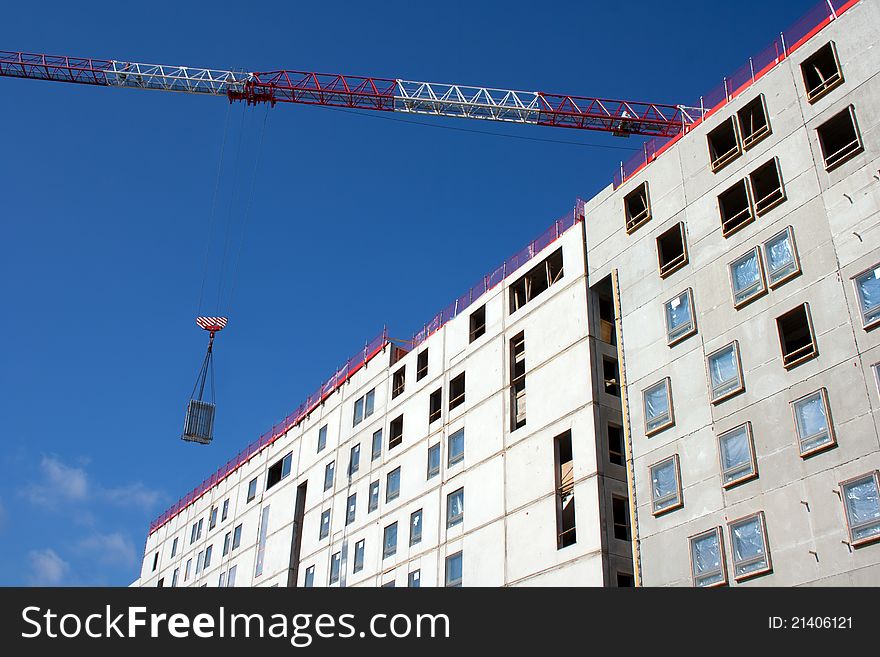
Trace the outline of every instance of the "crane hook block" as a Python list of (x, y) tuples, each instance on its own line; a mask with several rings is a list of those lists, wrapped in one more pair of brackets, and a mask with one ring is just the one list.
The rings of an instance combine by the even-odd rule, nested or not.
[(224, 317), (208, 317), (198, 316), (196, 320), (197, 325), (211, 334), (206, 355), (196, 381), (191, 398), (188, 403), (183, 432), (181, 437), (184, 441), (202, 444), (208, 444), (212, 441), (215, 413), (213, 375), (213, 342), (215, 333), (221, 331), (227, 324), (228, 319)]

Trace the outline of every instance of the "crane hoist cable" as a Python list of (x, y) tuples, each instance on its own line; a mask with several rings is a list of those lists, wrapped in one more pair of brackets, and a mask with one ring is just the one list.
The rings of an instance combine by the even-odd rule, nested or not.
[[(237, 244), (233, 244), (236, 190), (240, 186), (239, 175), (245, 128), (246, 106), (242, 113), (232, 177), (230, 198), (226, 213), (225, 239), (217, 284), (217, 310), (221, 310), (225, 305), (227, 312), (212, 316), (197, 316), (196, 325), (209, 332), (209, 344), (188, 403), (182, 437), (184, 441), (208, 444), (212, 442), (216, 408), (213, 353), (214, 337), (228, 324), (228, 313), (235, 287), (242, 247), (252, 208), (260, 156), (264, 139), (268, 113), (264, 116), (248, 193), (245, 195), (243, 216)], [(228, 113), (221, 147), (214, 201), (212, 207), (205, 266), (199, 299), (199, 313), (201, 313), (208, 276), (211, 248), (215, 226), (217, 199), (221, 185), (225, 145), (228, 136), (229, 120)], [(236, 250), (235, 262), (231, 269), (231, 277), (227, 280), (227, 263), (232, 248)], [(224, 288), (230, 291), (224, 300)]]

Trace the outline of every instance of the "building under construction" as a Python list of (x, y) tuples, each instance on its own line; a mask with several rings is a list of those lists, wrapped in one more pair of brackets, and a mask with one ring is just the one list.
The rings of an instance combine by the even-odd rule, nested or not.
[(378, 335), (282, 423), (248, 447), (152, 523), (146, 545), (139, 586), (662, 586), (880, 585), (880, 393), (880, 109), (880, 2), (823, 2), (699, 102), (701, 118), (678, 135), (649, 142), (636, 160), (621, 165), (613, 184), (572, 211), (459, 298), (404, 344)]

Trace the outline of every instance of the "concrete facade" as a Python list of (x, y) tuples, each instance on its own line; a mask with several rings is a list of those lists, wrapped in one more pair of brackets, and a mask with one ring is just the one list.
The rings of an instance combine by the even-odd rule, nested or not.
[[(880, 331), (865, 325), (854, 276), (880, 268), (880, 59), (877, 32), (880, 8), (875, 0), (862, 0), (615, 190), (610, 186), (582, 207), (585, 218), (407, 354), (389, 346), (301, 423), (148, 537), (139, 586), (224, 586), (234, 568), (234, 586), (408, 586), (418, 571), (418, 586), (450, 585), (448, 559), (461, 553), (461, 585), (691, 586), (697, 583), (691, 540), (717, 528), (723, 579), (710, 584), (761, 586), (880, 584), (880, 542), (852, 540), (841, 483), (880, 470), (878, 363), (880, 359)], [(768, 132), (713, 172), (706, 137), (760, 97), (767, 112)], [(760, 189), (752, 174), (775, 161), (784, 193), (758, 215), (750, 196), (753, 220), (723, 231), (718, 197), (744, 179), (747, 191)], [(852, 106), (862, 148), (827, 169), (818, 131)], [(815, 450), (803, 449), (792, 403), (818, 392), (825, 405), (828, 439)], [(809, 101), (801, 64), (832, 41), (843, 80)], [(740, 427), (749, 427), (753, 460), (750, 476), (725, 482), (719, 440)], [(816, 349), (787, 367), (777, 319), (807, 303), (805, 327)], [(562, 249), (563, 276), (515, 311), (510, 296), (524, 275)], [(757, 247), (763, 291), (735, 306), (730, 265)], [(789, 227), (797, 257), (796, 273), (771, 285), (764, 245)], [(713, 400), (710, 355), (735, 344), (740, 389)], [(654, 432), (646, 427), (644, 392), (665, 379), (671, 391), (671, 422)], [(743, 570), (744, 551), (729, 524), (754, 517), (763, 522), (758, 570)], [(683, 265), (661, 276), (657, 238), (681, 223), (688, 257)], [(667, 334), (666, 304), (689, 289), (694, 331), (671, 344)], [(515, 429), (512, 340), (524, 336), (526, 423)], [(677, 501), (660, 509), (651, 468), (675, 459)], [(627, 232), (624, 198), (647, 182), (650, 219)], [(563, 509), (573, 493), (576, 534), (569, 543), (559, 537), (567, 527)], [(463, 489), (463, 521), (449, 524), (449, 496)], [(464, 403), (450, 409), (450, 382), (465, 373)], [(470, 315), (485, 306), (485, 333), (472, 341)], [(464, 457), (450, 464), (450, 439), (464, 429)], [(355, 405), (372, 391), (373, 412), (355, 425)], [(386, 527), (398, 523), (394, 554), (383, 555)], [(267, 488), (268, 478), (290, 453), (289, 467), (281, 480)], [(421, 540), (411, 545), (411, 516), (421, 510)], [(571, 434), (571, 464), (563, 463), (558, 438)], [(392, 423), (403, 417), (402, 443), (389, 447)], [(428, 473), (429, 451), (439, 444), (439, 474)], [(399, 496), (388, 498), (389, 475), (399, 468)], [(440, 390), (440, 419), (430, 420), (432, 394)], [(240, 528), (240, 544), (224, 552), (225, 537)], [(360, 445), (359, 468), (348, 477), (350, 454)], [(427, 351), (427, 375), (417, 378), (418, 358)], [(377, 509), (368, 508), (374, 483), (380, 488)], [(373, 459), (373, 436), (381, 430), (381, 453)], [(210, 565), (195, 569), (210, 545)], [(353, 519), (346, 523), (351, 496), (356, 500)], [(317, 448), (321, 428), (326, 426), (326, 446)], [(321, 521), (329, 511), (329, 527), (324, 537)]]
[[(418, 570), (419, 586), (445, 586), (447, 557), (461, 552), (463, 586), (603, 584), (617, 581), (615, 568), (631, 577), (630, 542), (609, 540), (604, 506), (605, 466), (597, 462), (596, 421), (606, 393), (597, 391), (592, 363), (582, 222), (567, 232), (402, 358), (389, 346), (305, 420), (148, 538), (140, 586), (172, 585), (177, 570), (176, 586), (227, 585), (230, 570), (235, 567), (234, 586), (304, 586), (308, 575), (313, 586), (408, 586), (410, 574)], [(576, 543), (557, 548), (557, 491), (554, 437), (571, 431), (574, 468), (570, 478), (576, 505)], [(564, 275), (513, 313), (510, 308), (510, 285), (561, 248)], [(527, 414), (525, 426), (511, 428), (510, 340), (522, 333), (525, 340)], [(292, 562), (298, 487), (307, 482), (298, 561)], [(461, 488), (464, 492), (463, 521), (447, 527), (447, 497)], [(267, 490), (268, 469), (292, 453), (290, 474)], [(465, 373), (465, 402), (450, 410), (450, 380)], [(449, 437), (464, 428), (464, 458), (449, 465)], [(374, 390), (373, 413), (354, 426), (354, 405)], [(485, 305), (485, 333), (471, 342), (470, 314)], [(269, 509), (262, 573), (256, 576), (262, 514)], [(397, 522), (396, 553), (383, 557), (384, 531)], [(429, 423), (430, 395), (439, 389), (443, 398), (441, 418)], [(410, 546), (410, 515), (421, 512), (422, 540)], [(440, 473), (428, 477), (428, 452), (435, 444), (440, 446)], [(389, 449), (391, 422), (403, 416), (403, 442)], [(241, 544), (224, 555), (225, 536), (241, 524)], [(388, 476), (399, 468), (399, 497), (388, 499)], [(359, 468), (348, 477), (351, 450), (359, 444)], [(417, 380), (418, 357), (427, 351), (427, 375)], [(392, 397), (395, 374), (403, 370), (404, 391)], [(210, 565), (195, 573), (199, 558), (211, 545)], [(378, 509), (369, 510), (371, 486), (379, 484)], [(373, 435), (381, 430), (381, 455), (373, 459)], [(363, 539), (363, 566), (355, 571), (355, 550)], [(329, 510), (331, 522), (326, 538), (321, 534), (322, 516)], [(339, 580), (331, 583), (330, 569), (339, 554)], [(350, 496), (356, 500), (353, 522), (346, 523)], [(318, 449), (319, 431), (326, 425), (326, 447)], [(256, 496), (248, 502), (248, 487), (255, 478)], [(218, 508), (216, 526), (210, 530), (211, 509)], [(228, 498), (230, 509), (224, 521), (221, 508)], [(333, 462), (332, 483), (326, 471)]]
[[(880, 332), (864, 329), (853, 276), (880, 263), (880, 116), (880, 56), (876, 26), (880, 23), (878, 2), (861, 2), (810, 39), (783, 62), (615, 191), (607, 190), (586, 205), (590, 285), (618, 269), (635, 478), (641, 571), (644, 585), (692, 585), (688, 537), (721, 526), (728, 584), (762, 586), (880, 584), (880, 544), (851, 547), (839, 483), (880, 468), (878, 433), (878, 381), (872, 366), (880, 360)], [(734, 308), (728, 264), (789, 226), (793, 229), (801, 273), (740, 308)], [(718, 198), (723, 191), (774, 157), (778, 159), (786, 199), (734, 233), (723, 237)], [(760, 95), (764, 96), (772, 132), (713, 174), (706, 135)], [(734, 545), (726, 523), (763, 511), (772, 570), (737, 582), (733, 574)], [(826, 389), (836, 446), (802, 457), (790, 402), (822, 388)], [(722, 484), (718, 436), (746, 422), (751, 423), (758, 476), (726, 490)], [(789, 369), (784, 368), (775, 318), (807, 302), (819, 355)], [(853, 106), (864, 150), (827, 171), (816, 128), (847, 107)], [(719, 402), (711, 403), (707, 355), (735, 340), (738, 344), (745, 391)], [(800, 64), (831, 40), (836, 47), (844, 82), (809, 103)], [(683, 506), (664, 514), (654, 514), (650, 467), (675, 454), (678, 458)], [(693, 291), (697, 330), (692, 336), (668, 346), (663, 304), (688, 287)], [(672, 389), (674, 425), (647, 437), (642, 392), (668, 376)], [(658, 274), (657, 237), (680, 221), (685, 225), (689, 262), (664, 279)], [(647, 181), (653, 217), (629, 235), (624, 228), (623, 196)]]

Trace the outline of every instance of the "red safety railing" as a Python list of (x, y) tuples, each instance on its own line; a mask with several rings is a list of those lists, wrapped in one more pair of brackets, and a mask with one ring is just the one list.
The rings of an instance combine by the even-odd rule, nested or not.
[(578, 199), (573, 209), (556, 221), (545, 231), (521, 250), (510, 257), (500, 266), (482, 278), (466, 292), (437, 314), (414, 335), (408, 348), (415, 348), (449, 321), (464, 311), (482, 295), (500, 283), (511, 273), (533, 258), (538, 253), (551, 244), (566, 231), (583, 218), (583, 209), (584, 201)]
[(326, 381), (295, 410), (223, 465), (218, 470), (153, 521), (150, 526), (151, 534), (215, 486), (221, 482), (263, 449), (271, 444), (302, 421), (334, 392), (370, 361), (375, 356), (381, 352), (388, 343), (387, 329), (383, 329), (381, 333), (365, 344), (363, 349), (349, 359)]
[(718, 85), (689, 106), (700, 108), (703, 118), (686, 127), (685, 131), (670, 139), (655, 137), (645, 142), (641, 151), (632, 156), (628, 161), (620, 163), (620, 167), (613, 177), (613, 184), (615, 188), (653, 161), (679, 139), (744, 91), (832, 21), (856, 4), (860, 0), (822, 0), (790, 27), (781, 33), (766, 47), (731, 74), (724, 77)]

